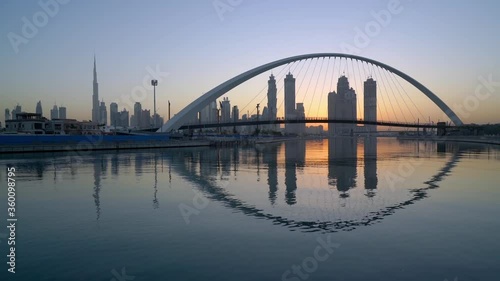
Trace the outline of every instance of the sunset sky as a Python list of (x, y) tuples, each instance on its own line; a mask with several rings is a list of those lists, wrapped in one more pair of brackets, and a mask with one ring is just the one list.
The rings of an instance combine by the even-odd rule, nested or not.
[[(144, 108), (153, 108), (152, 88), (142, 83), (150, 78), (148, 73), (157, 69), (162, 73), (157, 90), (158, 111), (162, 116), (167, 116), (167, 100), (172, 104), (173, 115), (196, 98), (219, 84), (251, 68), (289, 56), (321, 52), (348, 52), (380, 61), (405, 72), (429, 88), (452, 108), (468, 102), (471, 109), (462, 119), (467, 123), (500, 123), (500, 85), (494, 83), (485, 87), (477, 77), (500, 82), (500, 57), (499, 53), (500, 5), (499, 1), (420, 1), (401, 0), (398, 4), (391, 0), (375, 1), (222, 0), (164, 1), (120, 1), (116, 0), (96, 1), (0, 1), (0, 49), (2, 56), (0, 67), (0, 105), (2, 112), (0, 120), (4, 125), (4, 108), (13, 109), (18, 102), (27, 112), (34, 112), (37, 100), (42, 100), (45, 117), (54, 104), (67, 106), (68, 118), (90, 120), (92, 103), (92, 72), (94, 51), (96, 55), (100, 98), (108, 104), (115, 102), (131, 111), (129, 98), (137, 87), (147, 89), (148, 95), (142, 102)], [(232, 105), (244, 106), (250, 102), (249, 111), (255, 109), (251, 99), (267, 85), (269, 72), (259, 76), (228, 93)], [(363, 44), (356, 44), (357, 30), (366, 30), (381, 12), (391, 15)], [(433, 119), (442, 118), (442, 113), (428, 107), (428, 99), (416, 90), (408, 89), (418, 108)], [(33, 34), (22, 35), (26, 20), (30, 23), (43, 21), (44, 8), (39, 3), (58, 3), (56, 8), (49, 4), (51, 12)], [(319, 102), (320, 91), (317, 87), (310, 92), (316, 95), (309, 102), (317, 115), (325, 116), (327, 110)], [(474, 94), (479, 86), (483, 98), (479, 100)], [(357, 48), (351, 50), (341, 47), (347, 44)], [(278, 80), (278, 89), (282, 86), (283, 80)], [(12, 38), (23, 39), (15, 44)], [(329, 88), (322, 98), (324, 104)], [(356, 89), (362, 100), (361, 89)]]

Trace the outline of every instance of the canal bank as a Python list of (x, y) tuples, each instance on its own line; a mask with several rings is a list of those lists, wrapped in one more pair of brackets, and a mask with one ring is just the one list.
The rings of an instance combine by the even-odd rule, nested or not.
[(170, 139), (168, 135), (164, 135), (114, 136), (72, 136), (58, 135), (54, 136), (46, 135), (0, 135), (0, 154), (13, 153), (59, 152), (83, 151), (141, 149), (162, 148), (192, 147), (194, 146), (208, 146), (212, 143), (207, 140), (186, 140)]

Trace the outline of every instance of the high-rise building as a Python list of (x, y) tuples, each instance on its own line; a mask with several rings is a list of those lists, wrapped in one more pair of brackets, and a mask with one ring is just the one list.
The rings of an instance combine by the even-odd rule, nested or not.
[(125, 108), (120, 112), (118, 113), (117, 124), (116, 126), (120, 126), (125, 128), (128, 127), (129, 127), (129, 113)]
[(210, 121), (208, 122), (213, 123), (214, 123), (218, 122), (219, 118), (219, 114), (216, 101), (212, 101), (210, 104), (209, 113), (209, 117)]
[(210, 105), (206, 105), (200, 112), (200, 114), (199, 116), (200, 120), (198, 120), (202, 123), (209, 123), (210, 119)]
[(260, 116), (261, 120), (267, 120), (269, 119), (268, 114), (269, 116), (269, 111), (267, 106), (264, 106), (263, 110), (262, 111), (261, 118)]
[(107, 119), (107, 109), (104, 101), (103, 100), (100, 104), (100, 112), (99, 110), (100, 122), (98, 123), (106, 125), (108, 124)]
[(59, 106), (59, 118), (61, 119), (65, 119), (67, 118), (66, 111), (66, 107), (61, 106), (60, 108)]
[[(267, 117), (270, 120), (276, 120), (277, 116), (277, 90), (276, 81), (273, 75), (271, 74), (268, 81), (267, 103), (268, 112)], [(273, 131), (277, 130), (276, 129), (276, 125), (272, 124), (274, 125), (269, 125), (269, 129)]]
[(36, 109), (36, 113), (41, 115), (42, 117), (43, 115), (43, 111), (41, 101), (39, 101), (38, 103), (37, 101)]
[[(297, 103), (296, 106), (296, 118), (299, 119), (305, 119), (305, 111), (304, 104), (302, 103)], [(306, 131), (306, 124), (304, 123), (295, 124), (297, 125), (297, 131), (296, 133), (300, 135), (304, 135)]]
[(231, 121), (231, 117), (230, 112), (231, 108), (229, 99), (226, 96), (221, 103), (221, 121), (222, 123)]
[(150, 128), (152, 123), (151, 122), (151, 117), (150, 110), (142, 110), (140, 120), (141, 120), (140, 127), (143, 128)]
[(134, 105), (134, 122), (133, 126), (134, 126), (138, 128), (141, 126), (142, 106), (140, 102), (136, 102)]
[[(347, 77), (342, 76), (338, 79), (337, 90), (337, 94), (335, 91), (328, 94), (328, 118), (338, 120), (357, 120), (356, 94), (353, 88), (349, 88), (349, 83)], [(329, 135), (352, 135), (357, 124), (329, 123)]]
[(138, 127), (137, 125), (137, 121), (135, 115), (131, 115), (130, 118), (130, 126), (133, 127)]
[(153, 125), (156, 124), (156, 128), (158, 128), (162, 126), (163, 122), (163, 118), (157, 113), (155, 114), (157, 115), (153, 114), (152, 119), (152, 123)]
[(7, 107), (5, 110), (5, 121), (8, 120), (12, 119), (11, 118), (11, 114), (9, 109)]
[(239, 109), (237, 105), (235, 105), (234, 107), (233, 105), (232, 114), (232, 120), (233, 122), (237, 122), (239, 119)]
[(95, 56), (94, 54), (94, 58), (93, 79), (93, 86), (92, 107), (92, 122), (97, 123), (101, 122), (102, 120), (101, 115), (100, 117), (101, 110), (99, 104), (98, 81), (97, 83), (96, 61)]
[[(289, 72), (284, 80), (285, 84), (284, 83), (285, 93), (285, 102), (284, 100), (285, 106), (285, 119), (288, 120), (292, 119), (296, 119), (295, 100), (295, 79), (291, 73)], [(285, 132), (288, 133), (296, 133), (295, 127), (296, 128), (295, 124), (285, 124)]]
[[(377, 98), (376, 94), (377, 90), (377, 85), (375, 80), (370, 77), (364, 83), (364, 121), (370, 121), (377, 122)], [(365, 129), (366, 127), (368, 132), (376, 132), (377, 128), (376, 125), (365, 125)]]
[(118, 110), (118, 104), (114, 102), (113, 101), (110, 105), (110, 125), (113, 126), (119, 126), (121, 125), (120, 118)]
[(58, 119), (59, 117), (59, 110), (57, 106), (58, 105), (54, 105), (51, 111), (50, 110), (51, 114), (51, 119)]
[(17, 119), (17, 114), (22, 112), (22, 107), (18, 104), (11, 112), (11, 119)]

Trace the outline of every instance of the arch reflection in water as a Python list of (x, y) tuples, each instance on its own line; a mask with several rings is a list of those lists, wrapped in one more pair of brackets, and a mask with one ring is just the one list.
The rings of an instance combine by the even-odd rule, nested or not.
[[(408, 190), (407, 198), (395, 203), (387, 204), (375, 211), (365, 212), (361, 217), (353, 219), (337, 219), (323, 220), (319, 218), (314, 220), (302, 220), (279, 214), (273, 214), (273, 209), (260, 208), (253, 204), (245, 201), (232, 194), (228, 188), (219, 186), (220, 182), (211, 178), (205, 177), (195, 171), (190, 169), (190, 165), (176, 165), (175, 171), (183, 178), (194, 184), (206, 197), (227, 207), (252, 217), (269, 219), (273, 224), (287, 227), (291, 230), (298, 229), (308, 232), (320, 231), (325, 232), (335, 232), (341, 230), (352, 230), (358, 227), (371, 225), (382, 220), (387, 216), (394, 214), (397, 210), (413, 204), (427, 197), (430, 189), (437, 188), (439, 182), (449, 175), (451, 170), (461, 158), (461, 153), (456, 151), (438, 172), (421, 183), (424, 187)], [(301, 165), (305, 165), (303, 150), (300, 149), (300, 143), (284, 142), (285, 161), (291, 163), (283, 163), (285, 171), (285, 186), (287, 190), (285, 194), (285, 203), (292, 209), (297, 203), (297, 191), (301, 188), (296, 182), (297, 176), (296, 171)], [(351, 145), (347, 152), (338, 152), (332, 142), (333, 148), (330, 154), (334, 156), (334, 161), (328, 161), (328, 171), (333, 170), (330, 174), (337, 175), (335, 169), (345, 170), (348, 174), (345, 181), (346, 185), (350, 189), (355, 188), (356, 166), (356, 158), (347, 157), (355, 150), (356, 139), (346, 138), (344, 144)], [(263, 154), (263, 161), (268, 171), (267, 184), (269, 189), (268, 198), (272, 207), (276, 204), (279, 174), (279, 157), (280, 145), (275, 146), (267, 146), (261, 150)], [(376, 171), (376, 148), (377, 140), (364, 140), (365, 149), (364, 164), (368, 167), (365, 172), (366, 177), (364, 190), (372, 192), (377, 188), (378, 183)], [(176, 163), (185, 162), (185, 156), (180, 152), (171, 159)], [(250, 150), (241, 151), (249, 163), (252, 159), (249, 154)], [(202, 155), (206, 151), (198, 151)], [(259, 192), (252, 188), (252, 192)], [(254, 159), (259, 158), (255, 155)]]

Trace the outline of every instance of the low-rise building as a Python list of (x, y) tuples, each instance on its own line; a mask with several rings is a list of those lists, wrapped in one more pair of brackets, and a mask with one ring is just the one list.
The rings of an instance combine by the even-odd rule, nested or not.
[(16, 119), (6, 120), (6, 133), (18, 133), (39, 134), (45, 134), (45, 130), (49, 121), (40, 114), (34, 113), (26, 113), (16, 113)]

